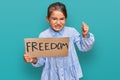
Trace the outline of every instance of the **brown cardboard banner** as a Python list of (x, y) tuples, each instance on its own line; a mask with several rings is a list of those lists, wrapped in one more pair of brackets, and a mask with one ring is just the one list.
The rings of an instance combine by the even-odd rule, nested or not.
[(67, 56), (68, 54), (69, 42), (69, 38), (67, 37), (63, 37), (65, 38), (26, 38), (24, 39), (25, 43), (25, 53), (32, 57), (58, 57)]

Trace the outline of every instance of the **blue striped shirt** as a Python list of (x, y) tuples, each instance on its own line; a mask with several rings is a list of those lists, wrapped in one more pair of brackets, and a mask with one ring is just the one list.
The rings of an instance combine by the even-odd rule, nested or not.
[(79, 34), (79, 33), (76, 29), (71, 27), (67, 27), (65, 26), (61, 31), (57, 32), (56, 32), (50, 27), (46, 30), (41, 33), (40, 32), (39, 38), (55, 38), (60, 37), (58, 38), (63, 37), (69, 37), (70, 40), (69, 45), (69, 52), (67, 57), (53, 57), (41, 58), (37, 58), (38, 60), (39, 61), (35, 64), (31, 64), (36, 67), (40, 67), (40, 66), (44, 65), (43, 71), (41, 76), (41, 80), (79, 80), (79, 78), (83, 77), (82, 71), (81, 68), (77, 55), (75, 48), (75, 45), (73, 44), (76, 44), (80, 51), (85, 52), (91, 49), (95, 40), (94, 41), (94, 36), (93, 34), (89, 32), (88, 37), (89, 38), (83, 38), (81, 34)]

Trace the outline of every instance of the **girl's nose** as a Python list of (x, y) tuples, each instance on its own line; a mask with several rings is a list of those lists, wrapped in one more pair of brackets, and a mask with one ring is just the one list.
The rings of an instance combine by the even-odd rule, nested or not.
[(57, 20), (57, 24), (60, 24), (60, 22), (61, 21)]

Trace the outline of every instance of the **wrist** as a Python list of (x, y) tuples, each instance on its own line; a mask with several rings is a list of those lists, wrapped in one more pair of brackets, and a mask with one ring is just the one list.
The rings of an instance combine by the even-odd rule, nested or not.
[(88, 38), (88, 34), (82, 34), (84, 38)]
[(33, 58), (33, 59), (32, 63), (35, 64), (37, 63), (37, 58)]

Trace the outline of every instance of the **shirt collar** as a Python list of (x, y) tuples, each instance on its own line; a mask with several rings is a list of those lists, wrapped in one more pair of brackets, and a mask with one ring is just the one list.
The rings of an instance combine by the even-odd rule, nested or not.
[(64, 26), (63, 29), (57, 32), (55, 32), (50, 26), (49, 28), (50, 32), (52, 35), (53, 36), (62, 35), (64, 31)]

